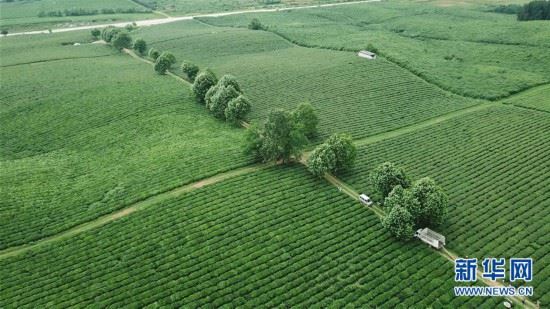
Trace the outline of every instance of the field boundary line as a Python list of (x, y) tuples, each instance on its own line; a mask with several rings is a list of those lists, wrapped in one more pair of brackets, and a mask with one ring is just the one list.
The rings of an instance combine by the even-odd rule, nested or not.
[[(316, 8), (330, 7), (346, 5), (380, 2), (383, 0), (360, 0), (358, 1), (353, 1), (315, 5), (299, 6), (291, 7), (293, 6), (271, 8), (240, 10), (225, 12), (210, 13), (175, 17), (170, 17), (158, 19), (148, 19), (133, 21), (138, 26), (150, 26), (163, 24), (186, 20), (190, 20), (201, 17), (216, 17), (254, 13), (274, 12)], [(125, 21), (127, 22), (108, 23), (64, 28), (60, 28), (48, 30), (38, 30), (22, 32), (9, 33), (5, 36), (31, 35), (36, 34), (41, 34), (56, 33), (82, 30), (86, 30), (105, 27), (109, 26), (122, 27), (132, 23), (132, 21)]]
[(357, 139), (353, 141), (356, 146), (362, 146), (374, 143), (396, 137), (438, 124), (455, 118), (460, 116), (498, 106), (503, 106), (503, 103), (499, 102), (486, 102), (451, 112), (409, 125), (363, 138)]
[(509, 102), (503, 102), (503, 105), (521, 109), (543, 113), (549, 114), (550, 112), (549, 110), (547, 110), (541, 109), (536, 107), (524, 106)]
[(275, 165), (275, 163), (265, 163), (263, 164), (256, 164), (242, 167), (219, 173), (207, 178), (170, 189), (160, 193), (152, 195), (140, 201), (123, 208), (97, 218), (87, 222), (82, 223), (54, 235), (43, 238), (33, 242), (0, 250), (0, 260), (10, 257), (19, 255), (34, 249), (48, 245), (62, 240), (67, 239), (87, 231), (97, 228), (138, 211), (146, 209), (158, 203), (170, 198), (174, 198), (186, 193), (235, 177), (247, 174), (267, 168)]
[(0, 68), (5, 68), (18, 66), (23, 65), (30, 65), (34, 64), (52, 62), (69, 60), (80, 59), (100, 58), (103, 57), (116, 56), (115, 52), (112, 54), (98, 55), (94, 56), (74, 57), (58, 58), (50, 59), (38, 60), (29, 62), (12, 64), (4, 65), (0, 66)]
[(164, 12), (156, 10), (151, 7), (149, 7), (139, 1), (133, 0), (127, 0), (130, 2), (139, 6), (147, 9), (153, 11), (151, 12), (158, 15), (165, 16), (166, 18), (170, 18), (173, 17), (169, 15)]

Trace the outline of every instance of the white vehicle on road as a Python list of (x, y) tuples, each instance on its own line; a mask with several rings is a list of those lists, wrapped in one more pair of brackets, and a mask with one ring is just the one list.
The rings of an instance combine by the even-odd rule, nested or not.
[(360, 194), (359, 199), (360, 200), (362, 204), (369, 206), (371, 206), (373, 203), (371, 199), (365, 194)]

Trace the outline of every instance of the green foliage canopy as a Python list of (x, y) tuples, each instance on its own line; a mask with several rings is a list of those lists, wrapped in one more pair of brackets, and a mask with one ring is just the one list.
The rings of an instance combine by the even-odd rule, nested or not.
[(213, 72), (208, 69), (202, 72), (195, 78), (192, 89), (195, 95), (196, 99), (199, 103), (205, 103), (205, 97), (207, 93), (217, 82), (217, 78)]
[(199, 67), (196, 65), (192, 63), (186, 61), (182, 63), (181, 68), (182, 70), (187, 76), (191, 81), (194, 81), (199, 71)]
[(138, 53), (142, 55), (146, 52), (147, 48), (147, 44), (146, 44), (145, 40), (141, 39), (137, 39), (134, 44), (133, 49), (138, 52)]
[(385, 162), (376, 167), (376, 168), (370, 175), (371, 182), (378, 191), (382, 195), (382, 199), (388, 196), (388, 195), (395, 186), (399, 185), (407, 189), (410, 185), (410, 181), (406, 175), (403, 169), (397, 166), (390, 162)]

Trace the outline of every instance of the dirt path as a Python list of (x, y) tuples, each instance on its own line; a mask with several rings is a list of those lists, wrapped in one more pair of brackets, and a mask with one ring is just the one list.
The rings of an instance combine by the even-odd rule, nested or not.
[(469, 107), (431, 118), (427, 120), (423, 121), (407, 126), (371, 136), (360, 139), (354, 140), (354, 144), (357, 146), (362, 146), (395, 137), (408, 133), (413, 132), (420, 129), (428, 127), (447, 121), (454, 118), (468, 114), (474, 112), (484, 110), (491, 107), (503, 105), (501, 102), (487, 102), (483, 103)]
[[(306, 9), (322, 7), (329, 7), (346, 5), (368, 3), (375, 2), (379, 2), (382, 0), (364, 0), (360, 1), (355, 1), (336, 3), (302, 6), (278, 8), (260, 9), (243, 10), (195, 15), (190, 16), (172, 17), (165, 13), (156, 11), (154, 12), (166, 16), (166, 18), (142, 20), (136, 21), (135, 22), (137, 26), (149, 26), (165, 24), (185, 20), (192, 20), (193, 18), (204, 17), (218, 17), (250, 13), (274, 12), (279, 11), (284, 11)], [(123, 22), (103, 24), (98, 24), (74, 27), (53, 29), (52, 28), (51, 33), (69, 32), (70, 31), (85, 30), (109, 26), (122, 27), (132, 23), (132, 21), (127, 21)], [(37, 34), (46, 34), (50, 33), (50, 30), (37, 30), (35, 31), (19, 32), (6, 34), (9, 36), (28, 35)]]
[(182, 195), (182, 194), (238, 176), (254, 172), (275, 165), (273, 164), (262, 164), (244, 167), (221, 173), (205, 179), (175, 188), (170, 190), (147, 198), (141, 201), (109, 214), (105, 215), (93, 220), (76, 226), (53, 236), (44, 238), (35, 242), (15, 247), (13, 247), (0, 251), (0, 259), (2, 259), (22, 254), (30, 250), (34, 249), (75, 236), (79, 234), (102, 226), (108, 223), (131, 214), (138, 211), (143, 210), (162, 201)]

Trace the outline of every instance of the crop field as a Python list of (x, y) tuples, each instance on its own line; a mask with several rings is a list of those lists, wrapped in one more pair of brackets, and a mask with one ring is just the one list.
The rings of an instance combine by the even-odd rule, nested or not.
[(236, 178), (186, 194), (109, 224), (100, 230), (87, 233), (54, 247), (38, 250), (31, 255), (0, 260), (1, 292), (0, 307), (34, 307), (43, 304), (58, 307), (94, 305), (104, 307), (167, 305), (171, 307), (235, 306), (254, 307), (353, 305), (424, 307), (434, 303), (448, 306), (471, 305), (495, 305), (499, 298), (452, 298), (451, 293), (454, 282), (449, 274), (453, 264), (416, 242), (404, 244), (395, 241), (382, 228), (377, 217), (367, 209), (343, 195), (326, 183), (311, 176), (301, 167), (277, 167)]
[(550, 145), (547, 140), (550, 135), (550, 114), (516, 107), (500, 106), (452, 120), (433, 127), (370, 145), (360, 147), (356, 168), (343, 178), (359, 191), (373, 192), (367, 176), (374, 166), (388, 160), (404, 167), (413, 178), (432, 177), (446, 190), (450, 199), (450, 213), (448, 219), (440, 231), (446, 236), (448, 247), (463, 256), (482, 258), (489, 256), (531, 256), (535, 261), (535, 271), (534, 275), (535, 299), (540, 299), (543, 304), (550, 304), (550, 287), (547, 280), (550, 268), (547, 262), (550, 213), (550, 177)]
[[(150, 13), (116, 14), (101, 14), (102, 9), (121, 10), (135, 10), (138, 12), (144, 11), (148, 9), (130, 0), (93, 0), (89, 1), (73, 0), (35, 0), (17, 1), (9, 2), (4, 1), (0, 2), (0, 29), (7, 29), (11, 32), (30, 29), (46, 29), (51, 26), (55, 28), (94, 22), (104, 22), (143, 19), (161, 16)], [(80, 9), (88, 11), (97, 10), (98, 14), (82, 16), (52, 16), (38, 17), (41, 12), (47, 13), (53, 11), (76, 10)]]
[(546, 85), (532, 89), (510, 98), (505, 101), (506, 104), (511, 104), (524, 107), (547, 112), (550, 112), (550, 85)]
[(0, 248), (21, 244), (56, 233), (159, 192), (230, 169), (251, 163), (250, 159), (243, 154), (244, 131), (214, 120), (192, 99), (188, 86), (169, 78), (154, 75), (150, 66), (123, 55), (107, 55), (91, 59), (70, 59), (2, 67), (2, 90), (0, 96), (0, 121), (3, 129), (0, 134), (0, 182), (2, 186), (2, 198), (0, 202)]
[[(278, 8), (339, 2), (346, 0), (0, 0), (0, 27), (1, 33), (53, 28), (73, 28), (41, 34), (0, 35), (0, 308), (500, 308), (511, 302), (514, 308), (547, 308), (550, 304), (550, 64), (550, 21), (520, 21), (495, 5), (524, 3), (530, 0), (398, 0), (297, 9)], [(430, 176), (445, 193), (418, 197), (419, 191), (407, 191), (404, 198), (413, 200), (415, 209), (385, 209), (369, 175), (383, 162), (392, 162), (414, 180)], [(195, 96), (212, 85), (204, 74), (193, 87), (181, 66), (212, 70), (217, 76), (232, 75), (218, 83), (206, 109)], [(495, 287), (484, 291), (506, 293), (509, 287), (533, 287), (534, 295), (515, 297), (460, 297), (455, 287), (472, 286)], [(139, 22), (121, 31), (109, 43), (91, 35), (92, 26), (113, 21)], [(533, 258), (533, 280), (511, 281), (510, 258)], [(483, 258), (506, 258), (506, 277), (495, 282), (484, 277)], [(456, 258), (477, 258), (477, 281), (457, 282)], [(253, 9), (272, 8), (271, 12), (237, 12), (223, 17), (171, 18), (179, 16)], [(444, 244), (430, 242), (413, 232), (426, 226), (445, 236)], [(378, 54), (374, 61), (359, 57), (357, 52), (366, 48)], [(151, 48), (167, 53), (155, 60), (142, 54)], [(292, 110), (305, 101), (298, 112), (269, 114), (274, 109)], [(376, 205), (367, 205), (363, 192), (373, 199)], [(136, 39), (144, 39), (147, 47), (141, 50)], [(381, 170), (380, 181), (393, 178)]]
[(550, 36), (550, 25), (543, 21), (520, 23), (512, 16), (453, 7), (449, 8), (437, 8), (416, 4), (373, 3), (366, 5), (351, 5), (326, 9), (320, 9), (258, 13), (241, 16), (232, 16), (203, 19), (209, 23), (218, 25), (244, 27), (253, 16), (259, 18), (269, 29), (301, 45), (337, 49), (360, 50), (371, 44), (387, 59), (446, 89), (465, 96), (492, 100), (501, 98), (536, 85), (550, 81), (550, 55), (547, 51), (549, 46), (546, 38)]
[[(118, 54), (115, 49), (107, 48), (103, 45), (99, 44), (85, 44), (94, 41), (88, 31), (84, 32), (76, 32), (69, 32), (52, 35), (36, 35), (31, 38), (22, 39), (18, 37), (8, 37), (2, 38), (2, 44), (0, 44), (0, 50), (2, 57), (0, 57), (0, 67), (7, 67), (17, 65), (45, 62), (55, 60), (71, 59), (92, 58)], [(74, 43), (84, 44), (79, 46), (74, 46)]]
[[(152, 28), (143, 28), (137, 33), (158, 49), (173, 52), (177, 59), (192, 61), (203, 67), (209, 67), (219, 75), (230, 73), (237, 77), (254, 106), (250, 117), (254, 120), (263, 118), (271, 109), (278, 108), (290, 109), (305, 101), (311, 102), (318, 111), (320, 118), (320, 138), (336, 132), (348, 132), (359, 138), (390, 130), (480, 103), (447, 93), (393, 64), (382, 59), (373, 62), (357, 57), (354, 53), (298, 47), (271, 33), (251, 30), (213, 27), (189, 21), (160, 26), (160, 30)], [(157, 32), (163, 33), (160, 37), (156, 37)]]
[(216, 0), (137, 0), (145, 6), (156, 9), (174, 16), (181, 15), (191, 15), (197, 13), (205, 13), (231, 11), (264, 8), (286, 7), (293, 6), (314, 5), (330, 3), (337, 3), (351, 1), (349, 0), (226, 0), (222, 1)]

